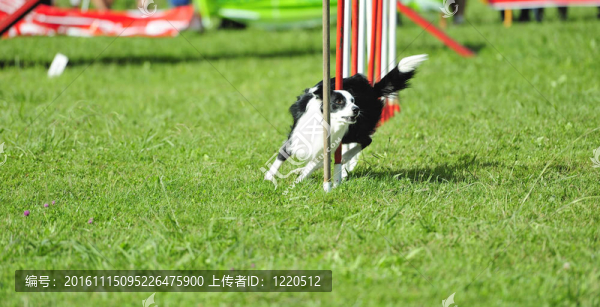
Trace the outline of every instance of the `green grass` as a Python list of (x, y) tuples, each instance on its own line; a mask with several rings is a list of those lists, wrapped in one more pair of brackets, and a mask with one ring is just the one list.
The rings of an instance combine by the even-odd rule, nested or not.
[[(4, 142), (8, 162), (0, 167), (0, 306), (138, 306), (150, 293), (14, 293), (14, 270), (21, 269), (252, 269), (331, 269), (335, 280), (332, 293), (156, 293), (157, 306), (437, 306), (453, 292), (458, 306), (598, 306), (600, 302), (600, 208), (599, 169), (592, 167), (593, 150), (599, 146), (600, 101), (599, 22), (595, 19), (596, 9), (571, 9), (569, 22), (559, 22), (551, 9), (544, 24), (516, 24), (507, 30), (499, 24), (496, 13), (473, 1), (468, 13), (472, 23), (447, 30), (458, 40), (480, 50), (477, 58), (463, 59), (407, 21), (398, 31), (398, 55), (430, 54), (412, 83), (412, 88), (401, 93), (402, 112), (379, 129), (350, 180), (331, 193), (322, 193), (320, 172), (282, 196), (292, 177), (275, 190), (259, 170), (284, 140), (291, 119), (286, 110), (301, 90), (319, 81), (321, 74), (320, 31), (263, 32), (256, 30), (185, 35), (194, 48), (183, 38), (19, 38), (0, 41), (0, 142)], [(69, 55), (72, 64), (60, 78), (47, 79), (47, 66), (57, 51)], [(57, 204), (44, 209), (43, 204), (54, 200)]]

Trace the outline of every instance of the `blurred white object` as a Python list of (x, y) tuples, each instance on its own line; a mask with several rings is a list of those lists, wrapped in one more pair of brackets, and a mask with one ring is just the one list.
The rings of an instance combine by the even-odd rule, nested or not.
[(68, 62), (68, 57), (60, 53), (57, 53), (52, 62), (48, 71), (48, 75), (49, 77), (53, 77), (60, 76), (64, 71), (66, 67)]
[[(90, 0), (83, 0), (83, 4), (81, 6), (81, 11), (83, 12), (87, 12), (89, 8)], [(73, 4), (73, 2), (77, 2), (77, 4), (73, 6), (79, 6), (79, 2), (82, 0), (71, 0)]]

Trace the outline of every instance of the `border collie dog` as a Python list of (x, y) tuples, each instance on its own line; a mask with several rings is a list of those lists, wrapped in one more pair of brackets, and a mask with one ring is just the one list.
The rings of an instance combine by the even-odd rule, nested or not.
[[(405, 58), (376, 84), (373, 87), (364, 75), (358, 74), (343, 80), (343, 90), (332, 91), (330, 98), (330, 126), (328, 127), (331, 140), (331, 150), (335, 150), (340, 144), (353, 144), (352, 148), (344, 152), (342, 156), (342, 164), (346, 164), (351, 160), (361, 151), (371, 144), (372, 140), (371, 136), (374, 132), (383, 110), (385, 99), (395, 97), (398, 91), (406, 88), (410, 79), (414, 76), (415, 70), (423, 61), (427, 60), (427, 55), (416, 55)], [(323, 119), (322, 115), (323, 93), (323, 80), (315, 86), (306, 90), (289, 109), (294, 121), (288, 138), (280, 149), (276, 159), (265, 174), (265, 180), (275, 181), (274, 176), (285, 177), (278, 173), (279, 169), (286, 160), (297, 165), (306, 164), (292, 172), (301, 174), (295, 181), (301, 181), (323, 166)], [(341, 178), (342, 169), (334, 169), (334, 178)], [(331, 78), (330, 82), (332, 89), (335, 83), (335, 78)], [(340, 183), (334, 180), (334, 184)]]

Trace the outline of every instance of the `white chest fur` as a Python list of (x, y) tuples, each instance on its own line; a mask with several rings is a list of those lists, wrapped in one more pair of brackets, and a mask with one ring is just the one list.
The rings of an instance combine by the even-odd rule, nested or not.
[(321, 161), (324, 145), (323, 140), (324, 134), (323, 132), (325, 128), (331, 135), (331, 150), (334, 151), (339, 145), (343, 137), (348, 130), (349, 124), (334, 116), (331, 119), (331, 125), (327, 126), (324, 122), (320, 107), (320, 102), (315, 100), (310, 102), (307, 106), (307, 111), (299, 120), (291, 135), (288, 148), (298, 161), (307, 162), (317, 159)]

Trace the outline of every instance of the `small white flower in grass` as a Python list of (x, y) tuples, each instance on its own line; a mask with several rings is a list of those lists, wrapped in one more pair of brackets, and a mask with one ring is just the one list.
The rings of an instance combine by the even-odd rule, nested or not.
[(594, 157), (592, 158), (590, 158), (593, 164), (593, 168), (600, 168), (600, 146), (593, 151)]
[(453, 303), (454, 305), (454, 297), (455, 293), (452, 293), (447, 299), (442, 301), (442, 306), (445, 307), (450, 307)]
[(0, 166), (1, 166), (6, 163), (7, 159), (7, 154), (5, 154), (4, 153), (4, 147), (5, 143), (4, 142), (0, 144), (0, 155), (4, 154), (5, 155), (4, 156), (4, 161), (1, 161), (1, 157), (0, 160)]
[(149, 296), (146, 300), (142, 300), (143, 306), (144, 307), (149, 307), (153, 304), (155, 304), (154, 299), (155, 292), (153, 294)]

